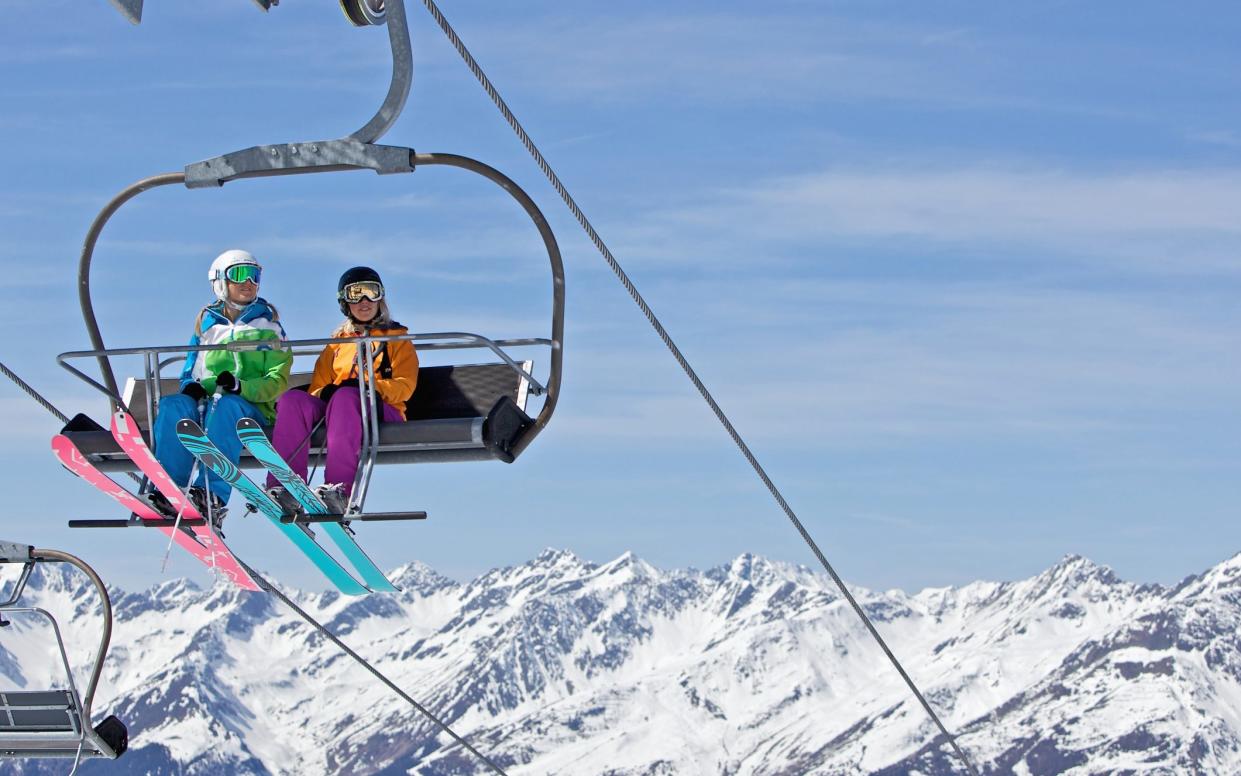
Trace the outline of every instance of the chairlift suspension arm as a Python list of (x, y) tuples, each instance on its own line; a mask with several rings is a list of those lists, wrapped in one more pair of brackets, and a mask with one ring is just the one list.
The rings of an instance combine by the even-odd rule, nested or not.
[[(387, 132), (401, 113), (406, 102), (412, 82), (412, 53), (403, 0), (383, 0), (383, 11), (386, 17), (393, 62), (393, 75), (385, 101), (371, 120), (361, 128), (350, 135), (352, 139), (368, 144), (374, 143)], [(367, 0), (353, 0), (358, 3)]]

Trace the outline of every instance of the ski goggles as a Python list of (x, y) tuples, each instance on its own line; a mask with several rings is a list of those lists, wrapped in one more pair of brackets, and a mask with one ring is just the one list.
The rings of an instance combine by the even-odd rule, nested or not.
[(384, 289), (381, 283), (373, 281), (359, 281), (346, 286), (341, 290), (339, 298), (344, 301), (351, 304), (359, 302), (365, 298), (373, 302), (378, 302), (384, 298)]
[(224, 272), (225, 279), (233, 283), (239, 284), (252, 281), (255, 285), (259, 284), (261, 275), (261, 267), (251, 264), (237, 264), (226, 268)]

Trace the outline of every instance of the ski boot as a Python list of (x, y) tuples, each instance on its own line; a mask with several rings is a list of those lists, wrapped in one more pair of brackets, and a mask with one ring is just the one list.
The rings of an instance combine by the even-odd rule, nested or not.
[(314, 490), (330, 514), (342, 515), (348, 510), (348, 497), (344, 491), (343, 485), (338, 483), (323, 484)]
[(283, 509), (285, 516), (298, 516), (304, 511), (300, 502), (282, 486), (277, 485), (266, 490), (267, 494)]
[(178, 514), (177, 508), (165, 497), (163, 493), (157, 490), (153, 490), (147, 493), (142, 494), (144, 498), (152, 507), (158, 513), (170, 519), (175, 519)]
[[(222, 524), (227, 512), (226, 503), (213, 494), (209, 495), (207, 491), (200, 487), (191, 487), (188, 491), (188, 496), (190, 501), (204, 518), (208, 519), (213, 529), (223, 537)], [(210, 500), (208, 504), (208, 495)]]

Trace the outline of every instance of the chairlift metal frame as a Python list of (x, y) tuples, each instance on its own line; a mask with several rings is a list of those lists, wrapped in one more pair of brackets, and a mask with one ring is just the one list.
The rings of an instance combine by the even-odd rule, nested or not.
[[(42, 549), (14, 542), (0, 541), (0, 564), (23, 563), (23, 568), (8, 599), (0, 604), (0, 625), (9, 625), (3, 617), (16, 613), (35, 615), (47, 620), (55, 637), (68, 688), (39, 691), (0, 691), (0, 758), (74, 758), (70, 774), (75, 773), (82, 760), (96, 758), (117, 759), (128, 747), (128, 734), (124, 724), (111, 715), (97, 726), (91, 724), (92, 705), (111, 637), (112, 611), (109, 595), (103, 582), (91, 567), (77, 557), (58, 550)], [(90, 579), (101, 600), (102, 614), (102, 632), (85, 693), (79, 695), (59, 625), (51, 613), (42, 608), (18, 605), (37, 563), (64, 562), (75, 566)]]
[[(451, 166), (482, 176), (507, 192), (524, 210), (539, 232), (548, 256), (552, 277), (552, 322), (550, 339), (492, 341), (480, 335), (458, 334), (486, 344), (513, 368), (522, 371), (498, 346), (501, 342), (546, 345), (550, 351), (548, 374), (543, 390), (544, 402), (538, 414), (513, 442), (505, 461), (517, 458), (549, 422), (557, 404), (563, 363), (564, 296), (564, 270), (559, 248), (548, 222), (531, 197), (510, 178), (478, 160), (456, 154), (415, 152), (412, 148), (376, 144), (401, 114), (412, 82), (412, 52), (403, 0), (340, 0), (346, 16), (355, 26), (386, 24), (394, 69), (386, 98), (374, 116), (361, 128), (342, 139), (256, 146), (188, 165), (182, 172), (163, 173), (136, 181), (112, 198), (94, 219), (84, 241), (78, 269), (79, 301), (92, 349), (62, 354), (58, 359), (65, 368), (108, 396), (113, 410), (124, 405), (109, 356), (145, 351), (146, 379), (158, 381), (159, 353), (192, 350), (186, 347), (109, 350), (104, 343), (92, 303), (90, 273), (95, 247), (105, 226), (122, 206), (143, 192), (178, 183), (191, 189), (216, 188), (240, 179), (369, 169), (381, 175), (413, 172), (418, 166)], [(372, 472), (382, 452), (374, 391), (360, 391), (363, 417), (362, 455), (355, 481), (351, 511), (361, 511)], [(103, 382), (94, 380), (65, 362), (84, 355), (97, 358)], [(141, 20), (142, 0), (113, 0), (113, 4), (135, 24)], [(370, 348), (359, 348), (359, 373), (374, 379), (374, 363)], [(350, 343), (380, 341), (385, 338), (351, 338)], [(232, 346), (200, 346), (194, 350), (228, 349)], [(277, 3), (255, 0), (265, 11)], [(297, 341), (302, 345), (331, 340)], [(436, 335), (409, 335), (411, 339)], [(531, 387), (539, 385), (529, 374)]]

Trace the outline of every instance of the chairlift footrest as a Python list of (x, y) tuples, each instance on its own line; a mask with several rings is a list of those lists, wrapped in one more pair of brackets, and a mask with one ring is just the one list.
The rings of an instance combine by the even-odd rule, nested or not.
[(179, 521), (171, 518), (159, 520), (151, 520), (134, 518), (126, 519), (80, 519), (68, 521), (68, 527), (73, 528), (125, 528), (129, 527), (152, 528), (172, 528), (178, 525), (185, 528), (207, 525), (206, 521), (200, 518), (183, 518)]
[(349, 516), (347, 521), (392, 521), (415, 520), (423, 520), (427, 518), (427, 513), (424, 511), (405, 511), (403, 512), (384, 512), (366, 513)]
[(281, 523), (290, 524), (330, 523), (331, 522), (339, 523), (344, 520), (344, 516), (339, 514), (318, 514), (310, 515), (299, 513), (286, 513), (280, 519)]
[(385, 521), (422, 520), (427, 518), (427, 513), (423, 511), (411, 511), (407, 512), (379, 512), (348, 515), (336, 514), (308, 514), (286, 515), (281, 518), (281, 522), (302, 524), (315, 523), (336, 523), (347, 524), (353, 521)]

